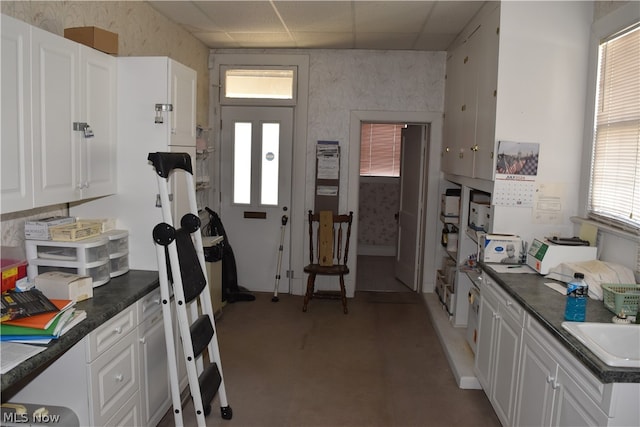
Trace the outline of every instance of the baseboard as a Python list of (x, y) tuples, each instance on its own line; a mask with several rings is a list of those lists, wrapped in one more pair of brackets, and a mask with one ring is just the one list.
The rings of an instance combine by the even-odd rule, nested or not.
[(444, 351), (459, 388), (464, 389), (482, 389), (482, 388), (473, 370), (474, 364), (474, 355), (469, 346), (466, 340), (466, 328), (454, 328), (449, 320), (448, 315), (442, 308), (440, 301), (435, 293), (422, 293), (423, 297), (427, 305), (430, 317)]
[(359, 244), (358, 247), (358, 255), (369, 256), (396, 256), (396, 246), (369, 245), (365, 245)]

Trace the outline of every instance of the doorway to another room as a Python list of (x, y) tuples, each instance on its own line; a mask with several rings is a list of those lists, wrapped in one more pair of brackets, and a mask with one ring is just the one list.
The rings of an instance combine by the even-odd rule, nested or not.
[(395, 292), (408, 292), (418, 290), (419, 272), (418, 262), (422, 241), (417, 236), (416, 224), (421, 216), (422, 170), (423, 139), (426, 133), (424, 124), (410, 125), (403, 123), (384, 123), (362, 122), (360, 132), (360, 167), (358, 217), (359, 225), (358, 230), (356, 291)]

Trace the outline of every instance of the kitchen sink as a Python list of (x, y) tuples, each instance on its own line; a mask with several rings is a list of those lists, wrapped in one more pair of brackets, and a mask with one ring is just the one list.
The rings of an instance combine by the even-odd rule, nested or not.
[(636, 324), (597, 323), (591, 322), (563, 322), (562, 327), (569, 332), (580, 341), (599, 358), (606, 364), (611, 366), (640, 368), (640, 325)]

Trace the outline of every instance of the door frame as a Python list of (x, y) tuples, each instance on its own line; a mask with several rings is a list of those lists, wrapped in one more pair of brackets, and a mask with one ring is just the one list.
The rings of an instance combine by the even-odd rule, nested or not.
[[(289, 277), (288, 272), (282, 272), (283, 279), (288, 279), (290, 292), (295, 295), (303, 295), (305, 286), (302, 268), (304, 264), (303, 250), (305, 218), (304, 209), (307, 170), (306, 163), (308, 104), (309, 66), (309, 56), (302, 54), (291, 55), (285, 54), (217, 53), (213, 50), (209, 53), (210, 87), (209, 122), (214, 135), (218, 136), (214, 142), (214, 152), (211, 161), (213, 165), (220, 165), (220, 137), (221, 133), (220, 128), (221, 113), (220, 102), (220, 67), (224, 65), (279, 66), (297, 66), (297, 101), (294, 107), (293, 134), (292, 173), (291, 203), (289, 213), (289, 241), (284, 243), (289, 245), (290, 253), (289, 266), (294, 273), (293, 277)], [(219, 211), (220, 205), (220, 185), (221, 181), (220, 168), (216, 166), (216, 174), (212, 176), (212, 187), (216, 190), (211, 201), (213, 210)]]
[[(434, 287), (434, 280), (436, 272), (436, 250), (439, 243), (437, 225), (439, 198), (440, 164), (440, 156), (442, 141), (443, 114), (439, 112), (373, 111), (352, 111), (350, 119), (348, 190), (347, 202), (349, 211), (353, 211), (356, 219), (352, 226), (352, 235), (358, 236), (359, 187), (360, 137), (361, 122), (382, 122), (386, 123), (405, 122), (418, 125), (428, 124), (429, 136), (427, 140), (427, 156), (426, 169), (421, 172), (427, 181), (424, 190), (422, 209), (423, 215), (423, 233), (422, 276), (419, 280), (418, 291), (425, 292), (432, 292)], [(349, 262), (351, 271), (357, 272), (357, 256), (351, 256)], [(351, 290), (350, 294), (353, 295), (355, 288), (355, 275), (351, 275), (351, 284), (347, 283), (347, 288)], [(358, 244), (357, 238), (352, 241), (352, 253), (357, 254)], [(434, 202), (427, 203), (428, 199)]]

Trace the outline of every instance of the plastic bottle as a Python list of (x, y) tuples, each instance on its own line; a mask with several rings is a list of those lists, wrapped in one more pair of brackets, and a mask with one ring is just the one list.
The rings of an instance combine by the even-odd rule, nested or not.
[(567, 288), (567, 297), (565, 311), (565, 320), (570, 321), (585, 321), (586, 315), (586, 309), (588, 298), (588, 286), (584, 281), (584, 274), (580, 273), (574, 273), (574, 280), (568, 283)]

